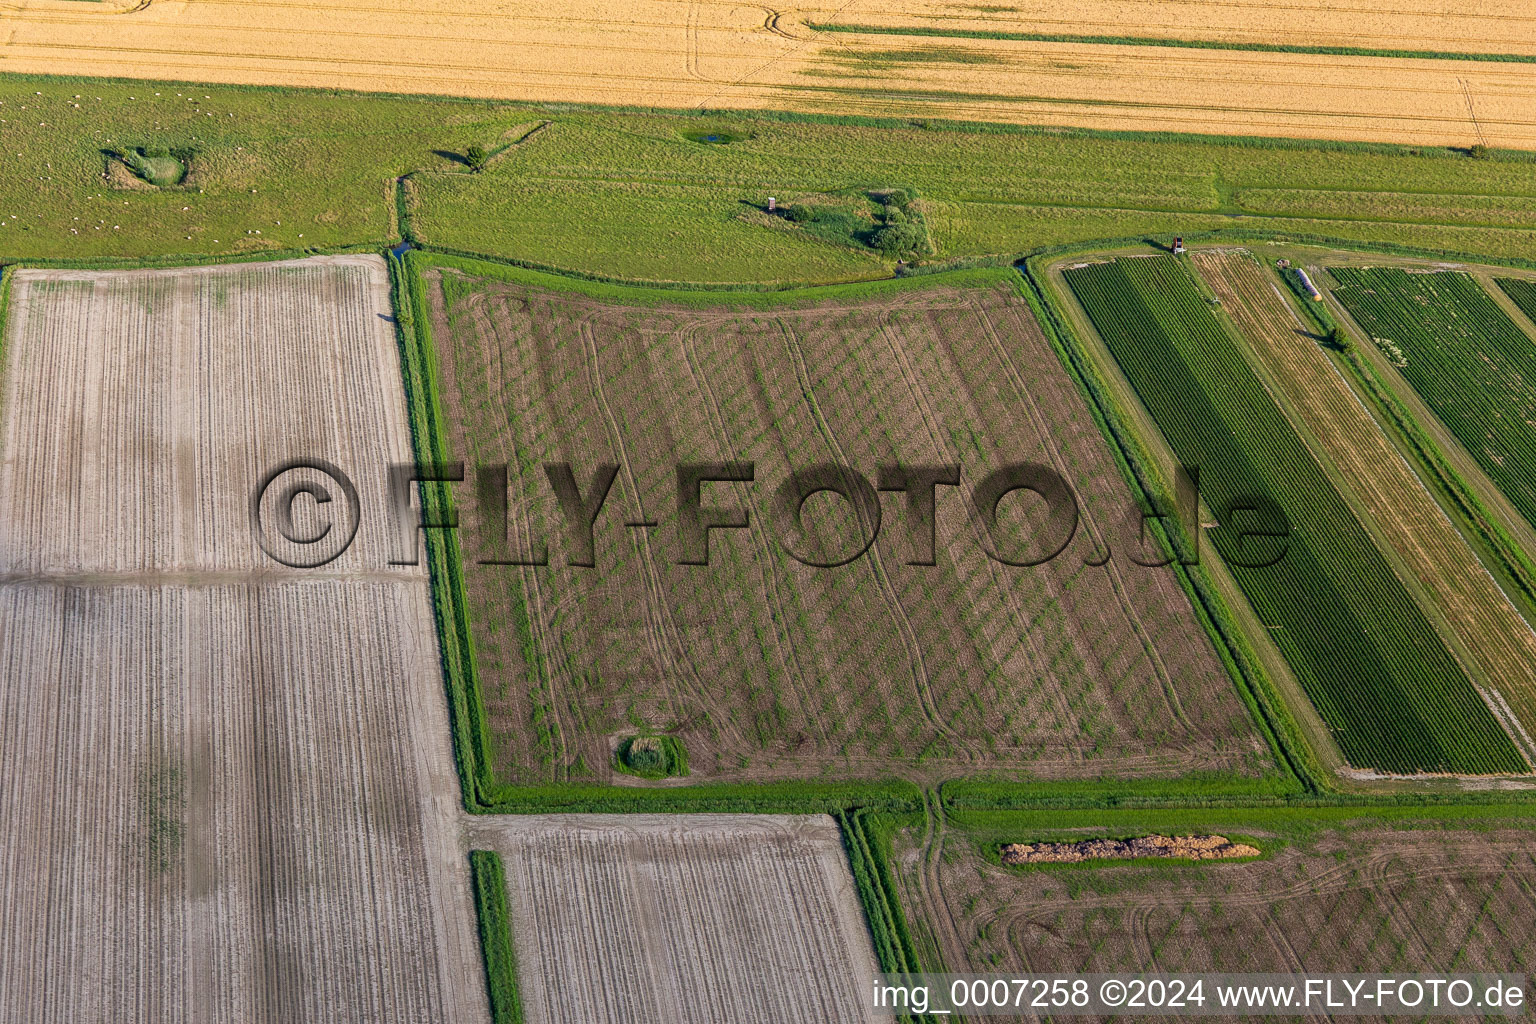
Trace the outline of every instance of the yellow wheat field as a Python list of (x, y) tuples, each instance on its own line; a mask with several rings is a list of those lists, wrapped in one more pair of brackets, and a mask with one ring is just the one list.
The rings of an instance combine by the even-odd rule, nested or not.
[(1296, 54), (821, 31), (810, 26), (830, 24), (992, 32), (1057, 33), (1536, 55), (1536, 15), (1520, 0), (1385, 0), (1075, 0), (1059, 4), (1025, 0), (1011, 6), (920, 2), (897, 13), (870, 0), (795, 8), (715, 0), (578, 0), (557, 6), (523, 0), (488, 5), (462, 0), (429, 0), (410, 6), (369, 5), (368, 0), (105, 0), (5, 0), (0, 6), (0, 71), (103, 75), (668, 107), (761, 108), (1135, 129), (1313, 137), (1449, 145), (1536, 147), (1536, 64)]

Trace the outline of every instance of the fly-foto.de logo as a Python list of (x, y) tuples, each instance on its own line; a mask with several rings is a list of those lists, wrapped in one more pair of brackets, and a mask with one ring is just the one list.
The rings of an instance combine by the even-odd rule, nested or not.
[[(676, 463), (674, 500), (667, 523), (654, 516), (624, 517), (612, 512), (606, 526), (646, 532), (670, 548), (669, 559), (680, 565), (707, 565), (719, 534), (753, 529), (753, 506), (761, 508), (771, 539), (788, 555), (807, 567), (836, 568), (863, 558), (880, 536), (891, 502), (898, 503), (901, 561), (910, 566), (937, 565), (940, 512), (948, 501), (959, 501), (972, 535), (990, 559), (1007, 566), (1032, 567), (1052, 561), (1065, 553), (1083, 522), (1078, 496), (1053, 467), (1031, 462), (1009, 463), (968, 478), (959, 464), (880, 464), (870, 473), (838, 463), (821, 463), (790, 472), (776, 481), (760, 481), (753, 461)], [(1085, 565), (1102, 566), (1115, 557), (1146, 567), (1199, 563), (1201, 533), (1210, 533), (1226, 562), (1254, 569), (1276, 564), (1289, 548), (1290, 524), (1282, 509), (1266, 495), (1243, 496), (1211, 511), (1216, 522), (1202, 524), (1198, 471), (1181, 467), (1175, 474), (1174, 499), (1134, 502), (1108, 522), (1083, 557)], [(534, 535), (514, 544), (510, 495), (514, 481), (506, 464), (480, 465), (467, 474), (463, 462), (391, 465), (379, 510), (387, 519), (389, 565), (418, 565), (423, 531), (458, 530), (465, 482), (478, 524), (477, 564), (550, 566), (552, 537)], [(276, 466), (257, 483), (250, 506), (255, 541), (272, 559), (297, 569), (326, 565), (348, 549), (365, 511), (357, 487), (344, 471), (323, 459), (298, 459)], [(623, 467), (613, 463), (598, 463), (581, 472), (568, 462), (542, 464), (542, 483), (558, 510), (561, 565), (597, 568), (597, 535)], [(821, 529), (806, 512), (812, 499), (824, 494), (838, 505), (840, 530)]]

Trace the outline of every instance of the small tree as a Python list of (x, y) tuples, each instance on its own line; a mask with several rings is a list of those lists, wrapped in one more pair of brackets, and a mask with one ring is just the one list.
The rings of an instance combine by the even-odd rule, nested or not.
[(466, 158), (470, 167), (475, 170), (481, 169), (489, 159), (489, 153), (483, 145), (473, 144), (466, 149)]
[(816, 211), (814, 207), (802, 204), (797, 204), (787, 208), (786, 215), (793, 223), (807, 223), (816, 219)]
[(925, 234), (922, 227), (909, 221), (893, 222), (877, 230), (871, 239), (871, 245), (888, 257), (921, 252), (926, 246)]
[(1471, 146), (1468, 150), (1468, 155), (1474, 159), (1487, 159), (1489, 153), (1489, 149), (1485, 144), (1479, 143)]
[(1329, 331), (1327, 337), (1327, 344), (1340, 353), (1348, 354), (1352, 349), (1352, 340), (1337, 326), (1333, 326)]
[(656, 737), (644, 736), (632, 738), (625, 752), (624, 759), (629, 768), (640, 771), (659, 771), (665, 768), (664, 751), (660, 740)]

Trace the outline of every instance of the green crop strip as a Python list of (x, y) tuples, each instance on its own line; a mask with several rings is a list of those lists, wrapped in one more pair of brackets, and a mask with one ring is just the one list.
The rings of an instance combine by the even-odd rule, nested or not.
[(500, 855), (494, 852), (477, 850), (469, 853), (474, 898), (491, 1011), (492, 1024), (522, 1024), (524, 1017), (517, 980), (517, 963), (511, 928), (511, 921), (503, 863)]
[(1376, 369), (1356, 352), (1350, 352), (1342, 360), (1355, 375), (1365, 393), (1387, 421), (1391, 423), (1413, 457), (1422, 477), (1445, 497), (1464, 527), (1491, 559), (1493, 569), (1530, 612), (1536, 612), (1536, 565), (1515, 542), (1505, 527), (1476, 494), (1435, 442), (1385, 383)]
[(917, 26), (879, 26), (805, 22), (807, 28), (822, 32), (915, 37), (1178, 48), (1244, 52), (1282, 53), (1310, 55), (1516, 63), (1536, 63), (1536, 55), (1415, 50), (1207, 40), (1189, 40), (1173, 38), (980, 30)]
[[(1443, 504), (1452, 514), (1495, 575), (1529, 615), (1536, 612), (1536, 565), (1517, 545), (1502, 522), (1494, 516), (1434, 440), (1386, 383), (1368, 359), (1352, 348), (1340, 354), (1338, 360), (1356, 380), (1358, 389), (1375, 409), (1380, 421), (1390, 426), (1424, 482), (1440, 495)], [(1283, 277), (1297, 297), (1296, 307), (1326, 337), (1339, 326), (1325, 304), (1312, 301), (1291, 268)]]
[[(1200, 469), (1202, 494), (1223, 523), (1211, 540), (1352, 765), (1400, 774), (1430, 771), (1475, 774), (1525, 773), (1530, 770), (1427, 620), (1244, 360), (1234, 340), (1208, 306), (1189, 271), (1176, 258), (1152, 257), (1095, 264), (1066, 271), (1065, 278), (1179, 459)], [(1236, 563), (1254, 560), (1235, 536), (1238, 516), (1229, 510), (1255, 495), (1275, 500), (1292, 525), (1289, 547), (1277, 563), (1258, 569)]]
[(1403, 356), (1397, 369), (1493, 483), (1528, 522), (1536, 526), (1536, 358), (1536, 345), (1468, 273), (1456, 272), (1412, 273), (1396, 268), (1330, 268), (1339, 285), (1332, 292), (1379, 347), (1396, 346)]
[(1496, 282), (1505, 293), (1529, 319), (1536, 321), (1536, 282), (1524, 279), (1499, 278)]

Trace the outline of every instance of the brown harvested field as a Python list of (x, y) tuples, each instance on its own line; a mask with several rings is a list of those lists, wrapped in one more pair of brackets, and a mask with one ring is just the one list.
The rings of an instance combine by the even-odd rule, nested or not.
[(254, 550), (247, 503), (261, 468), (295, 455), (328, 457), (363, 480), (390, 461), (409, 458), (410, 445), (384, 268), (377, 256), (169, 271), (16, 271), (6, 329), (0, 570), (0, 743), (12, 768), (0, 784), (0, 900), (0, 1020), (23, 1022), (431, 1022), (488, 1019), (458, 824), (459, 796), (425, 569), (383, 567), (379, 528), (364, 526), (353, 552), (323, 570), (286, 570)]
[(1245, 251), (1193, 252), (1193, 264), (1214, 290), (1266, 374), (1267, 381), (1324, 466), (1333, 468), (1336, 482), (1364, 514), (1362, 518), (1419, 588), (1437, 615), (1439, 627), (1455, 638), (1454, 650), (1484, 691), (1484, 699), (1529, 757), (1533, 751), (1532, 732), (1536, 730), (1536, 635), (1401, 454), (1392, 446), (1364, 404), (1279, 291), (1279, 283)]
[[(1005, 867), (997, 861), (998, 844), (1040, 838), (1024, 826), (948, 833), (943, 851), (925, 856), (915, 829), (897, 835), (894, 873), (921, 948), (938, 942), (945, 970), (988, 973), (1191, 972), (1253, 973), (1334, 972), (1525, 972), (1536, 955), (1536, 870), (1527, 818), (1399, 821), (1333, 816), (1321, 822), (1279, 812), (1268, 822), (1260, 811), (1188, 824), (1199, 812), (1173, 811), (1183, 828), (1207, 828), (1261, 848), (1261, 860), (1201, 862), (1144, 860)], [(1069, 829), (1058, 814), (1047, 834), (1060, 839), (1166, 831), (1149, 812), (1136, 823), (1088, 812), (1072, 815)]]
[(1536, 18), (1514, 0), (1483, 0), (1469, 8), (1424, 0), (1340, 8), (1323, 0), (1234, 4), (1086, 0), (1055, 6), (1032, 0), (1023, 9), (929, 3), (898, 14), (870, 5), (783, 8), (690, 0), (631, 0), (619, 6), (590, 3), (553, 11), (525, 0), (490, 10), (463, 0), (437, 0), (388, 11), (351, 0), (309, 4), (223, 0), (80, 3), (73, 0), (12, 0), (0, 46), (0, 67), (13, 71), (394, 91), (510, 99), (716, 109), (781, 109), (1129, 129), (1352, 139), (1438, 145), (1536, 146), (1536, 65), (820, 32), (806, 26), (825, 23), (989, 32), (1037, 32), (1536, 55)]
[(626, 1024), (633, 1021), (666, 1021), (681, 1024), (773, 1024), (788, 1020), (860, 1024), (877, 1020), (865, 1006), (870, 980), (878, 968), (837, 825), (826, 816), (666, 815), (556, 815), (477, 820), (471, 827), (471, 845), (504, 855), (522, 1002), (528, 1024)]
[[(1131, 504), (1124, 483), (1083, 401), (1007, 276), (773, 311), (631, 306), (435, 269), (426, 274), (452, 455), (471, 464), (511, 464), (513, 548), (526, 555), (532, 539), (550, 542), (547, 568), (475, 564), (485, 549), (469, 546), (465, 568), (480, 672), (491, 715), (496, 773), (509, 783), (608, 778), (616, 739), (647, 727), (682, 737), (695, 779), (938, 776), (999, 770), (1047, 777), (1164, 776), (1206, 769), (1253, 776), (1271, 764), (1237, 693), (1171, 571), (1134, 565), (1121, 553), (1099, 568), (1084, 564), (1115, 543)], [(959, 492), (938, 488), (936, 566), (913, 565), (904, 501), (887, 494), (881, 533), (868, 554), (838, 569), (809, 568), (786, 554), (770, 510), (774, 490), (794, 471), (833, 461), (873, 477), (878, 463), (960, 463), (966, 488), (1005, 462), (1032, 461), (1057, 468), (1079, 495), (1081, 526), (1062, 556), (1037, 568), (1008, 567), (987, 557)], [(751, 528), (713, 533), (708, 566), (680, 565), (675, 543), (677, 462), (753, 461), (756, 482), (705, 484), (703, 504), (748, 507)], [(569, 567), (558, 508), (540, 464), (569, 461), (583, 490), (602, 462), (622, 467), (595, 528), (597, 569)], [(841, 499), (821, 494), (806, 504), (806, 521), (842, 555), (857, 528)], [(1014, 548), (1039, 503), (1017, 496), (1003, 501), (1003, 525)], [(467, 508), (464, 535), (475, 539), (483, 527)]]

